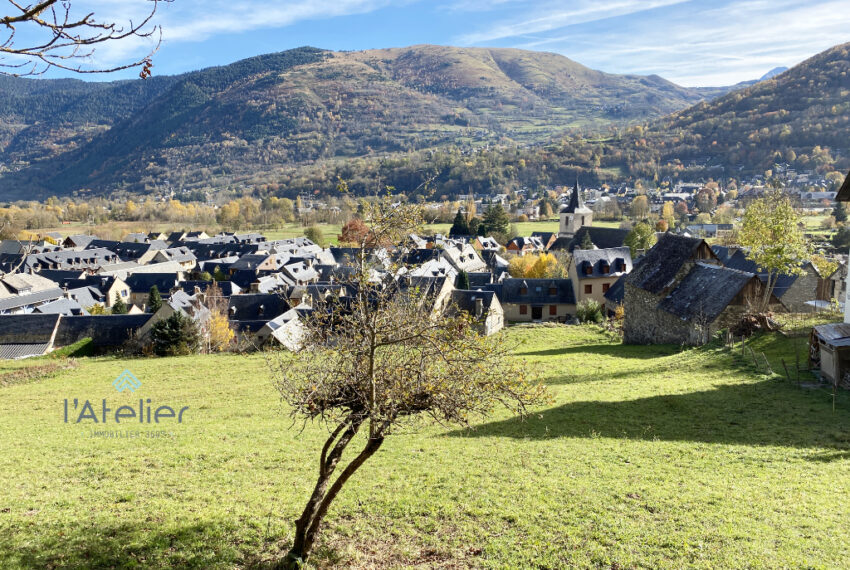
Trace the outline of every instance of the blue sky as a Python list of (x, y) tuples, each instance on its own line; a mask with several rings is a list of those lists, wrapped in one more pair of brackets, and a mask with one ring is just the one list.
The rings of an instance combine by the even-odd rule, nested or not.
[[(176, 0), (160, 6), (155, 20), (163, 28), (163, 45), (155, 59), (154, 74), (171, 74), (227, 63), (246, 57), (306, 45), (336, 50), (357, 50), (428, 43), (448, 45), (513, 47), (559, 53), (587, 66), (612, 73), (657, 74), (686, 86), (723, 85), (758, 77), (776, 66), (791, 66), (833, 45), (850, 41), (850, 7), (845, 0), (443, 0)], [(150, 6), (144, 0), (73, 0), (74, 9), (93, 11), (98, 17), (124, 19), (138, 15)], [(145, 47), (141, 40), (100, 47), (92, 64), (112, 65), (144, 53)]]

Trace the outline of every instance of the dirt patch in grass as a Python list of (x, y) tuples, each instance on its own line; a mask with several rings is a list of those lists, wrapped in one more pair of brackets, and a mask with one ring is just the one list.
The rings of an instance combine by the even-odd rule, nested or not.
[(54, 362), (32, 366), (28, 366), (4, 372), (0, 376), (0, 388), (39, 381), (53, 376), (62, 371), (77, 368), (77, 362), (72, 359), (61, 362)]

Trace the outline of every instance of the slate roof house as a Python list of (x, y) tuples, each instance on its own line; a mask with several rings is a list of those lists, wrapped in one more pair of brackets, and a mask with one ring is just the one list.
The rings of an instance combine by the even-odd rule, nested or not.
[(449, 315), (459, 311), (468, 314), (474, 321), (479, 334), (487, 336), (497, 333), (504, 327), (504, 312), (497, 296), (493, 290), (460, 290), (456, 289), (451, 292), (451, 300), (448, 309)]
[(516, 237), (511, 239), (506, 246), (507, 251), (520, 255), (524, 255), (528, 253), (536, 253), (545, 251), (546, 247), (539, 237)]
[(629, 247), (624, 247), (616, 248), (588, 250), (574, 250), (568, 270), (570, 278), (575, 285), (577, 300), (581, 302), (587, 299), (596, 301), (605, 304), (605, 294), (614, 283), (623, 275), (632, 270), (632, 261)]
[(537, 232), (532, 232), (531, 237), (538, 239), (543, 244), (544, 250), (548, 251), (551, 246), (556, 242), (559, 236), (557, 232), (547, 232), (535, 231)]
[[(751, 300), (759, 297), (763, 291), (761, 281), (754, 274), (724, 267), (715, 254), (704, 240), (666, 233), (624, 280), (623, 302), (625, 310), (624, 344), (680, 344), (697, 345), (707, 343), (716, 331), (734, 322), (749, 306)], [(774, 296), (772, 305), (779, 306), (778, 300)]]
[(508, 278), (499, 283), (487, 285), (483, 289), (495, 292), (503, 309), (505, 320), (509, 322), (535, 322), (546, 321), (565, 322), (576, 315), (576, 299), (573, 288), (572, 281), (568, 279), (536, 279)]
[(128, 276), (125, 281), (130, 291), (130, 303), (137, 306), (143, 310), (147, 309), (147, 303), (151, 288), (156, 285), (162, 299), (168, 299), (172, 291), (179, 287), (179, 283), (182, 279), (182, 275), (175, 273), (135, 273)]

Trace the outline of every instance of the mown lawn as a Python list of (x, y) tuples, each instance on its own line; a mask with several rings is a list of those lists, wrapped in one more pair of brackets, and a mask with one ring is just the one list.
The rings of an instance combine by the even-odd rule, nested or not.
[[(832, 398), (823, 390), (802, 389), (778, 377), (766, 377), (718, 346), (698, 349), (623, 346), (595, 327), (525, 326), (507, 331), (532, 373), (550, 386), (553, 400), (524, 421), (500, 413), (470, 431), (420, 425), (393, 436), (359, 472), (331, 509), (324, 538), (312, 563), (319, 567), (564, 568), (846, 568), (850, 547), (850, 470), (850, 397), (842, 392), (832, 413)], [(269, 380), (263, 356), (225, 355), (163, 359), (81, 358), (74, 367), (55, 366), (28, 382), (20, 381), (20, 367), (45, 367), (45, 360), (3, 364), (0, 373), (0, 568), (186, 567), (203, 568), (264, 567), (284, 552), (291, 537), (291, 521), (298, 515), (314, 480), (317, 453), (325, 433), (320, 426), (292, 424)], [(141, 396), (157, 405), (190, 406), (181, 425), (161, 424), (172, 437), (151, 439), (144, 436), (157, 428), (129, 424), (143, 436), (131, 439), (90, 438), (90, 428), (63, 422), (63, 398), (136, 404)], [(792, 341), (775, 334), (754, 341), (760, 351), (793, 357)], [(126, 368), (143, 382), (137, 394), (117, 393), (110, 383)]]

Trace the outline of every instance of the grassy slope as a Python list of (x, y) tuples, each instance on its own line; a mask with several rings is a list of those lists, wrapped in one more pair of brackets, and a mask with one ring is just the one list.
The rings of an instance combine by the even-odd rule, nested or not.
[[(538, 326), (513, 328), (509, 333), (534, 374), (551, 386), (554, 401), (524, 423), (500, 413), (471, 433), (427, 427), (394, 436), (352, 481), (332, 508), (324, 540), (314, 562), (320, 566), (538, 567), (703, 568), (736, 567), (838, 567), (846, 564), (850, 534), (847, 528), (850, 454), (850, 399), (843, 393), (833, 415), (829, 396), (759, 375), (719, 349), (679, 350), (673, 347), (624, 347), (592, 328)], [(0, 389), (0, 567), (188, 566), (201, 568), (260, 565), (278, 555), (291, 536), (290, 524), (308, 494), (323, 431), (315, 425), (293, 430), (268, 379), (263, 358), (225, 355), (150, 360), (80, 359), (77, 367), (28, 384)], [(193, 406), (172, 440), (90, 439), (85, 429), (61, 423), (63, 398), (134, 400), (111, 389), (111, 380), (128, 367), (144, 382), (140, 394), (158, 401)], [(793, 354), (789, 341), (774, 336), (757, 341), (773, 356)], [(0, 373), (23, 363), (3, 363)]]

